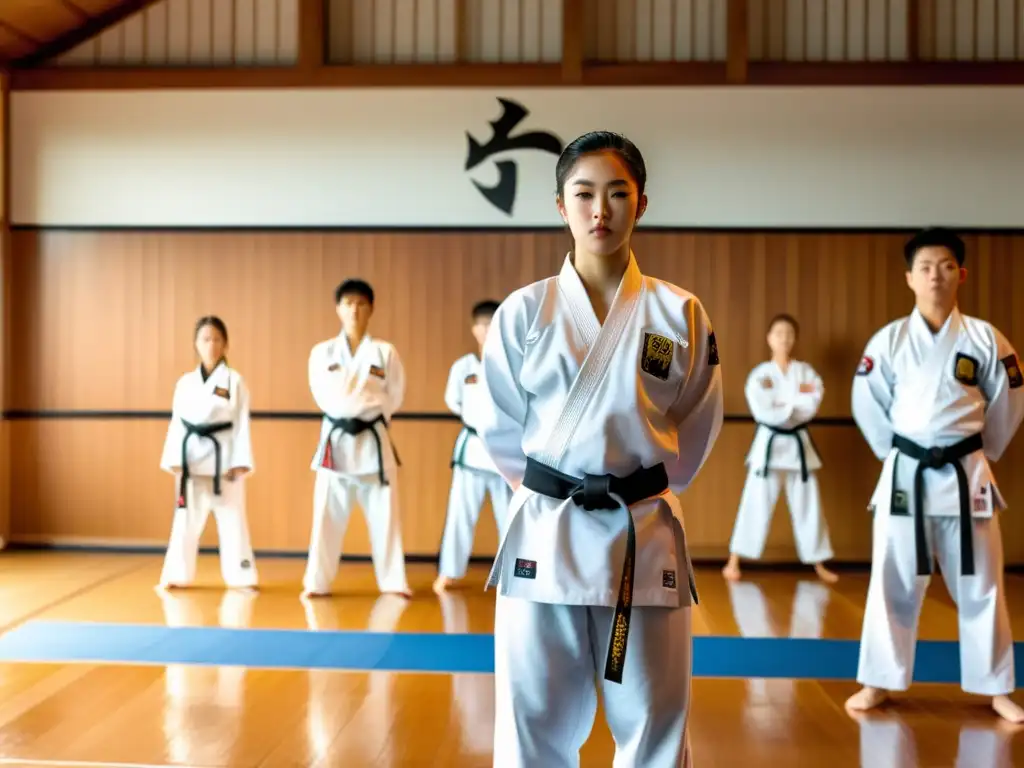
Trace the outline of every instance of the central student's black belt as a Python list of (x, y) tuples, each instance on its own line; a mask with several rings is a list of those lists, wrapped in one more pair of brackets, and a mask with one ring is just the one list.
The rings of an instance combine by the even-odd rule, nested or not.
[(462, 435), (461, 431), (456, 441), (456, 446), (450, 461), (450, 468), (463, 465), (467, 445), (470, 437), (478, 435), (477, 430), (463, 422), (462, 427), (467, 436), (460, 444), (459, 439)]
[(185, 434), (182, 440), (181, 449), (181, 475), (179, 481), (178, 509), (187, 507), (187, 486), (190, 475), (187, 446), (189, 438), (193, 436), (209, 439), (214, 444), (215, 471), (213, 478), (213, 486), (214, 494), (219, 496), (221, 492), (222, 458), (221, 445), (215, 433), (233, 428), (233, 422), (220, 422), (197, 425), (182, 419), (182, 423), (185, 429)]
[(809, 423), (805, 423), (789, 428), (784, 428), (757, 422), (758, 425), (767, 429), (771, 432), (767, 441), (763, 468), (759, 474), (763, 477), (767, 477), (768, 473), (773, 443), (777, 436), (790, 436), (795, 438), (798, 448), (802, 481), (806, 483), (809, 477), (808, 473), (805, 448), (801, 433), (806, 431)]
[[(334, 469), (332, 442), (334, 435), (338, 432), (353, 436), (369, 430), (375, 439), (378, 463), (378, 475), (382, 485), (389, 485), (384, 466), (383, 457), (383, 445), (378, 431), (374, 428), (377, 423), (382, 423), (387, 430), (387, 422), (382, 414), (370, 421), (354, 418), (343, 418), (335, 419), (325, 415), (323, 419), (331, 425), (323, 444), (323, 454), (321, 462), (321, 466), (327, 469)], [(392, 443), (392, 449), (396, 464), (402, 466), (396, 451)]]
[(899, 452), (893, 458), (892, 477), (892, 494), (890, 500), (890, 514), (910, 514), (909, 510), (899, 512), (895, 503), (897, 491), (896, 482), (899, 456), (902, 454), (919, 461), (914, 476), (914, 509), (917, 570), (917, 575), (923, 576), (932, 574), (932, 564), (927, 544), (924, 511), (924, 471), (952, 465), (957, 475), (959, 498), (959, 512), (961, 540), (961, 575), (974, 575), (973, 533), (969, 483), (961, 459), (984, 448), (981, 434), (975, 434), (950, 446), (926, 448), (900, 435), (893, 436), (892, 446)]
[[(629, 507), (642, 500), (661, 495), (668, 487), (668, 477), (664, 464), (638, 470), (624, 478), (608, 475), (587, 475), (582, 479), (563, 474), (528, 457), (523, 485), (536, 493), (559, 499), (569, 499), (585, 510), (615, 510), (623, 508), (616, 496), (625, 506), (628, 524), (626, 550), (620, 582), (618, 599), (614, 615), (604, 678), (621, 684), (631, 612), (635, 566), (635, 526)], [(698, 599), (690, 576), (690, 590), (695, 605)]]

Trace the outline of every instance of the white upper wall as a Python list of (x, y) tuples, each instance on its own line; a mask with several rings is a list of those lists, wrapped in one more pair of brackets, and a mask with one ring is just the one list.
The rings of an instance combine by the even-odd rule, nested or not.
[[(88, 226), (363, 226), (535, 227), (560, 225), (553, 201), (555, 155), (531, 149), (505, 151), (466, 171), (468, 133), (484, 144), (501, 112), (499, 97), (513, 100), (530, 112), (513, 132), (551, 131), (564, 143), (590, 129), (623, 131), (639, 145), (649, 165), (647, 225), (691, 227), (908, 227), (936, 223), (967, 227), (1024, 227), (1024, 88), (751, 88), (453, 89), (391, 89), (93, 92), (13, 92), (12, 97), (12, 215), (15, 225)], [(502, 160), (514, 162), (518, 176), (511, 216), (488, 201), (475, 185), (494, 186)]]

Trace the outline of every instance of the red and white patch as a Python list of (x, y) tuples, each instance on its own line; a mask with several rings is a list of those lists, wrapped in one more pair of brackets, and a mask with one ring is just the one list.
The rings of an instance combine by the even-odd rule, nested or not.
[(870, 374), (874, 367), (874, 362), (872, 358), (868, 356), (863, 356), (857, 370), (857, 375), (864, 376)]

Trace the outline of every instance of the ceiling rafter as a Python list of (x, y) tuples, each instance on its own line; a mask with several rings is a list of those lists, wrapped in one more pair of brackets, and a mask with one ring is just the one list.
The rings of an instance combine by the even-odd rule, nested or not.
[[(100, 34), (106, 30), (155, 3), (158, 0), (122, 0), (107, 10), (91, 16), (87, 14), (82, 24), (58, 36), (54, 39), (43, 43), (31, 53), (16, 59), (11, 63), (17, 68), (30, 68), (38, 66), (58, 57)], [(78, 11), (83, 11), (79, 6)]]

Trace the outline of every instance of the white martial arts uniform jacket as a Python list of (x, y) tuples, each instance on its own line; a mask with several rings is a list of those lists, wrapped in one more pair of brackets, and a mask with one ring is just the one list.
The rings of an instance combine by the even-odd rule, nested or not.
[(372, 427), (380, 441), (380, 455), (378, 459), (378, 443), (370, 429), (353, 436), (334, 430), (330, 448), (331, 470), (338, 474), (356, 476), (384, 475), (389, 481), (395, 477), (397, 461), (387, 428), (394, 414), (401, 406), (405, 391), (405, 371), (397, 351), (390, 343), (364, 336), (354, 354), (350, 350), (346, 337), (342, 334), (313, 346), (308, 363), (308, 374), (310, 389), (317, 406), (324, 414), (317, 449), (311, 463), (312, 470), (323, 470), (328, 435), (333, 431), (329, 419), (357, 419), (368, 422), (379, 420)]
[[(231, 422), (232, 428), (216, 432), (213, 436), (221, 446), (221, 477), (231, 468), (246, 467), (255, 471), (251, 445), (249, 392), (242, 376), (222, 361), (203, 382), (201, 366), (185, 374), (178, 381), (173, 394), (172, 417), (166, 434), (161, 460), (161, 468), (170, 473), (174, 467), (182, 467), (182, 448), (187, 432), (185, 421), (198, 427), (223, 422)], [(189, 474), (193, 477), (213, 477), (216, 473), (216, 458), (215, 445), (212, 440), (192, 435), (186, 445)]]
[(718, 436), (723, 418), (723, 398), (717, 344), (706, 312), (697, 297), (668, 283), (642, 275), (632, 255), (603, 327), (599, 322), (569, 255), (559, 274), (515, 291), (501, 305), (493, 319), (483, 353), (483, 374), (488, 406), (481, 409), (478, 430), (490, 456), (515, 492), (489, 585), (499, 584), (499, 594), (543, 603), (616, 606), (626, 544), (628, 519), (622, 510), (586, 511), (573, 502), (536, 494), (522, 484), (528, 457), (574, 477), (609, 474), (621, 477), (664, 462), (671, 490), (630, 507), (637, 530), (633, 605), (677, 607), (690, 604), (690, 569), (677, 496), (693, 481)]
[[(768, 427), (790, 430), (809, 422), (816, 416), (824, 394), (823, 381), (808, 363), (792, 360), (785, 374), (774, 361), (763, 362), (754, 368), (746, 381), (745, 394), (752, 416), (758, 424), (751, 447), (746, 458), (746, 465), (759, 470), (764, 469), (774, 470), (799, 472), (801, 468), (800, 453), (796, 440), (803, 443), (807, 472), (818, 471), (823, 465), (808, 431), (802, 428), (795, 436), (777, 434), (771, 442), (771, 452), (769, 457), (768, 448), (772, 432)], [(802, 384), (812, 391), (801, 392)]]
[[(903, 436), (926, 448), (950, 446), (974, 434), (981, 434), (984, 447), (962, 459), (969, 486), (971, 516), (978, 518), (990, 517), (994, 510), (1007, 507), (988, 462), (1000, 459), (1024, 417), (1024, 381), (1015, 350), (1001, 333), (986, 321), (963, 315), (956, 308), (938, 334), (933, 334), (916, 308), (910, 315), (890, 323), (875, 334), (868, 342), (852, 386), (852, 414), (875, 455), (885, 463), (869, 506), (878, 513), (892, 508), (892, 514), (911, 514), (916, 505), (914, 475), (919, 462), (899, 453), (893, 446), (894, 434)], [(923, 471), (924, 516), (959, 516), (960, 510), (958, 482), (953, 466)]]
[[(476, 431), (479, 422), (478, 415), (482, 407), (486, 407), (486, 394), (481, 383), (482, 367), (480, 359), (474, 354), (467, 354), (456, 361), (451, 367), (444, 395), (445, 402), (450, 411), (460, 417), (464, 425)], [(452, 460), (453, 466), (460, 466), (469, 469), (494, 473), (498, 471), (478, 435), (464, 429), (459, 432), (453, 452)]]

